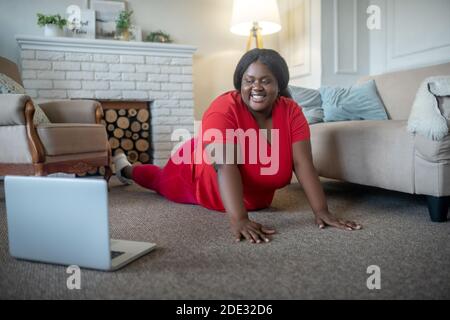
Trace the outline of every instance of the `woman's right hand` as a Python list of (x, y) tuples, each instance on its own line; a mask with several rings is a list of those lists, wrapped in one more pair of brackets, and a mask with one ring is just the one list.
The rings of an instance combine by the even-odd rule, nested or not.
[(231, 218), (231, 228), (237, 242), (243, 237), (252, 243), (270, 242), (270, 236), (277, 232), (275, 229), (268, 228), (245, 217), (246, 218), (235, 219)]

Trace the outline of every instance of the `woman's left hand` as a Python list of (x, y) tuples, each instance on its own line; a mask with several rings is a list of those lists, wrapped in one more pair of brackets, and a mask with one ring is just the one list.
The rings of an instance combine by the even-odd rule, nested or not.
[(342, 220), (337, 218), (329, 212), (328, 211), (324, 211), (315, 214), (315, 219), (316, 223), (319, 227), (321, 229), (325, 228), (326, 226), (330, 226), (349, 231), (358, 230), (362, 229), (362, 226), (352, 221)]

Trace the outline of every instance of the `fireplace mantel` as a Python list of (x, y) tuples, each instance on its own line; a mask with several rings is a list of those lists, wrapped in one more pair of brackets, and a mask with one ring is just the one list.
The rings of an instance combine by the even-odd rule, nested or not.
[(173, 57), (191, 57), (196, 50), (196, 47), (187, 45), (169, 44), (146, 42), (125, 41), (97, 39), (88, 39), (65, 37), (48, 37), (24, 35), (16, 35), (16, 39), (19, 45), (22, 50), (41, 50), (64, 51), (91, 53), (125, 54), (136, 55), (170, 56)]
[(155, 164), (162, 165), (167, 161), (173, 146), (178, 142), (171, 142), (171, 133), (176, 129), (186, 129), (193, 133), (194, 121), (193, 113), (194, 107), (193, 84), (193, 54), (197, 48), (187, 45), (153, 43), (95, 39), (86, 39), (63, 37), (46, 37), (23, 35), (17, 35), (16, 39), (20, 48), (22, 78), (27, 94), (39, 102), (58, 99), (87, 99), (125, 101), (145, 101), (150, 103), (152, 157)]

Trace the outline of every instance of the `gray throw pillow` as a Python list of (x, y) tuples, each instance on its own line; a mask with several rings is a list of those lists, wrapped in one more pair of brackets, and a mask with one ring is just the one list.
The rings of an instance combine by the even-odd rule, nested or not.
[(289, 86), (289, 90), (293, 99), (300, 105), (305, 116), (309, 124), (323, 122), (324, 114), (322, 107), (322, 102), (320, 92), (317, 90), (302, 87), (294, 86)]
[[(6, 75), (0, 72), (0, 94), (26, 94), (25, 89), (18, 83)], [(34, 125), (37, 126), (41, 124), (50, 123), (50, 121), (38, 104), (33, 101), (35, 107), (35, 111), (34, 115), (33, 120)]]
[(322, 107), (325, 115), (324, 122), (354, 120), (387, 120), (388, 118), (384, 105), (380, 98), (379, 98), (374, 80), (371, 80), (363, 84), (353, 86), (348, 88), (336, 87), (330, 87), (326, 86), (320, 88), (320, 92), (322, 100)]

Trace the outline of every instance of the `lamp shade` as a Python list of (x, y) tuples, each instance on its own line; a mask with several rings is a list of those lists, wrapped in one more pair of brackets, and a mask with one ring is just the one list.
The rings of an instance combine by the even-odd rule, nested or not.
[(275, 33), (281, 30), (281, 26), (277, 0), (234, 0), (233, 7), (230, 32), (240, 35), (249, 35), (253, 26), (256, 21), (261, 29), (260, 31), (263, 36), (264, 35)]

